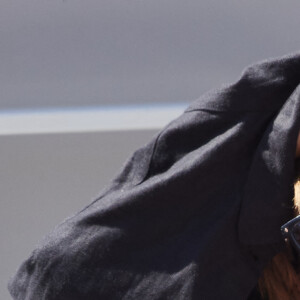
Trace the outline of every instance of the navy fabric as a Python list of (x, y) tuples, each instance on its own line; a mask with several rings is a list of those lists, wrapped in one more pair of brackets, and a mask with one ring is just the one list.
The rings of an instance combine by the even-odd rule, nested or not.
[(251, 293), (247, 299), (248, 300), (269, 300), (265, 298), (266, 299), (263, 299), (259, 291), (259, 290), (258, 286), (256, 286)]
[(9, 290), (14, 300), (43, 300), (158, 299), (182, 300), (187, 299), (247, 299), (255, 287), (262, 269), (272, 256), (284, 248), (279, 227), (293, 216), (293, 182), (295, 174), (295, 152), (300, 123), (300, 52), (281, 57), (266, 60), (247, 67), (236, 82), (209, 92), (195, 101), (176, 119), (171, 122), (146, 145), (134, 152), (121, 171), (99, 197), (86, 207), (57, 226), (39, 245), (22, 265), (9, 283)]

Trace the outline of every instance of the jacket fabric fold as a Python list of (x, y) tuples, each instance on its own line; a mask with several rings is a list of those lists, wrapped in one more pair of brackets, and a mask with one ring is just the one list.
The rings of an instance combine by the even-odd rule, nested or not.
[(283, 249), (284, 245), (279, 227), (293, 217), (293, 185), (295, 173), (295, 156), (296, 142), (300, 126), (300, 53), (294, 53), (278, 58), (267, 59), (247, 67), (236, 82), (208, 92), (195, 101), (177, 118), (156, 134), (150, 142), (133, 153), (120, 172), (98, 198), (74, 215), (66, 219), (45, 237), (9, 281), (9, 290), (14, 300), (91, 300), (168, 299), (173, 300), (196, 299), (210, 300), (247, 299), (256, 285), (263, 268), (274, 255)]

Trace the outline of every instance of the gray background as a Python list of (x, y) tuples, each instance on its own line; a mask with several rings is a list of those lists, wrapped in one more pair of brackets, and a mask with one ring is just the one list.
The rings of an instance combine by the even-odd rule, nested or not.
[(66, 0), (1, 0), (0, 7), (0, 109), (13, 109), (33, 107), (55, 107), (140, 104), (166, 102), (190, 102), (205, 91), (219, 85), (236, 79), (244, 67), (250, 63), (272, 56), (276, 56), (299, 49), (300, 1), (264, 0), (243, 1), (225, 0), (220, 1), (212, 0)]
[[(1, 0), (0, 7), (0, 110), (51, 109), (89, 106), (124, 105), (191, 102), (207, 90), (236, 80), (247, 65), (258, 60), (281, 55), (299, 50), (299, 17), (300, 1), (256, 0), (252, 1), (176, 0), (64, 0)], [(132, 151), (150, 139), (156, 131), (117, 132), (0, 136), (0, 187), (1, 193), (0, 210), (1, 214), (0, 223), (0, 299), (10, 299), (6, 289), (7, 279), (28, 255), (40, 238), (56, 224), (94, 199), (117, 172)]]

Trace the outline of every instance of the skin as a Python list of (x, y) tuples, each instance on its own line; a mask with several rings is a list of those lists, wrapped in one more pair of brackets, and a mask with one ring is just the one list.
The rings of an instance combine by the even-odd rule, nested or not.
[(297, 141), (296, 156), (296, 157), (300, 157), (300, 131), (298, 137)]

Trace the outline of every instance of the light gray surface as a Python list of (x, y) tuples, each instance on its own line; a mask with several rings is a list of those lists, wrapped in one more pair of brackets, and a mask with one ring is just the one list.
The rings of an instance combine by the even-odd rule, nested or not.
[(1, 241), (0, 252), (0, 299), (11, 299), (6, 288), (8, 279), (24, 259), (28, 256), (42, 236), (47, 233), (57, 224), (89, 203), (99, 195), (102, 189), (119, 171), (124, 162), (134, 150), (148, 142), (157, 131), (129, 131), (125, 132), (87, 133), (9, 136), (0, 137), (1, 150), (0, 161), (1, 168), (0, 179), (1, 200), (0, 205), (0, 237)]
[(206, 91), (221, 84), (231, 82), (237, 78), (246, 65), (259, 60), (299, 50), (300, 1), (264, 0), (243, 1), (227, 0), (218, 1), (212, 0), (99, 0), (0, 0), (0, 109), (31, 107), (105, 105), (134, 103), (177, 102), (190, 102)]

